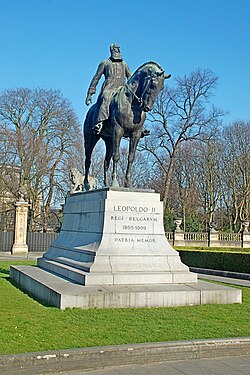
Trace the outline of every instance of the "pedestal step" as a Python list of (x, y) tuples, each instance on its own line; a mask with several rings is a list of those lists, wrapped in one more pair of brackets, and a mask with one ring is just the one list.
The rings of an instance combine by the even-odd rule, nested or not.
[(37, 267), (27, 266), (11, 266), (10, 273), (10, 277), (14, 280), (24, 289), (36, 297), (45, 302), (62, 309), (75, 307), (88, 308), (127, 308), (171, 306), (200, 305), (200, 304), (241, 303), (242, 298), (240, 289), (232, 288), (215, 284), (202, 282), (185, 284), (128, 285), (84, 286), (72, 283), (42, 269)]
[(88, 249), (84, 249), (68, 246), (67, 246), (60, 244), (60, 246), (58, 246), (53, 243), (49, 249), (44, 255), (44, 257), (46, 257), (50, 259), (55, 259), (59, 257), (61, 257), (75, 260), (81, 262), (93, 262), (96, 255), (96, 252), (92, 250)]
[(79, 269), (75, 267), (73, 267), (67, 264), (57, 262), (57, 261), (44, 258), (39, 258), (38, 261), (38, 267), (57, 275), (68, 279), (72, 281), (80, 284), (85, 285), (85, 281), (86, 271), (90, 271), (88, 265), (81, 262), (81, 265), (82, 269)]
[(62, 257), (58, 257), (54, 259), (43, 258), (45, 259), (43, 260), (49, 261), (53, 261), (54, 263), (58, 263), (64, 265), (72, 267), (72, 268), (88, 272), (90, 272), (90, 268), (93, 263), (93, 261), (77, 261), (73, 259)]
[[(121, 285), (144, 284), (159, 284), (182, 283), (184, 279), (187, 282), (196, 282), (196, 274), (184, 271), (166, 272), (115, 272), (117, 273), (103, 272), (91, 273), (90, 270), (91, 264), (82, 262), (71, 262), (63, 258), (61, 263), (57, 261), (44, 258), (40, 258), (38, 261), (38, 266), (45, 270), (82, 285), (114, 285), (118, 284)], [(76, 265), (82, 269), (76, 268), (72, 263), (80, 263)]]

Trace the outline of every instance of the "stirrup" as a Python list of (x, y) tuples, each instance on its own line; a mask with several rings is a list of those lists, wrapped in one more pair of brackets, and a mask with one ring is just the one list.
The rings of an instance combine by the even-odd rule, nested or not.
[(102, 124), (100, 123), (96, 124), (95, 124), (92, 129), (94, 132), (94, 133), (99, 134), (101, 132), (102, 128)]

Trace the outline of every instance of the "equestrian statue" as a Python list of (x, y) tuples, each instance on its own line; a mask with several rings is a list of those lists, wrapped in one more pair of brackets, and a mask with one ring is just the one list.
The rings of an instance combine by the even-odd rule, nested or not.
[(123, 137), (129, 138), (129, 151), (127, 167), (125, 179), (125, 187), (131, 187), (131, 170), (137, 146), (140, 138), (150, 134), (148, 130), (143, 131), (143, 127), (146, 117), (146, 113), (151, 110), (156, 99), (159, 93), (164, 87), (164, 80), (171, 77), (171, 75), (165, 75), (163, 70), (160, 65), (153, 61), (147, 62), (141, 65), (132, 76), (129, 68), (122, 58), (120, 48), (117, 44), (111, 44), (110, 49), (111, 55), (109, 59), (105, 60), (99, 64), (97, 71), (91, 82), (87, 95), (86, 106), (91, 102), (91, 97), (96, 91), (96, 87), (102, 75), (104, 75), (105, 79), (96, 103), (89, 108), (84, 124), (85, 162), (85, 167), (84, 186), (85, 190), (89, 190), (89, 172), (92, 152), (97, 142), (101, 139), (105, 142), (106, 150), (104, 165), (104, 185), (108, 187), (108, 169), (112, 157), (113, 161), (112, 186), (118, 187), (117, 174), (117, 164), (120, 158), (120, 142)]

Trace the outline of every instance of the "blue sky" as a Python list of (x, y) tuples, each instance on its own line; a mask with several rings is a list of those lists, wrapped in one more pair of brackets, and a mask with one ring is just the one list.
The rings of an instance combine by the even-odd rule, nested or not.
[[(124, 59), (133, 71), (143, 63), (150, 60), (156, 61), (169, 73), (174, 77), (181, 76), (199, 68), (210, 68), (219, 78), (217, 91), (212, 100), (215, 105), (230, 112), (225, 119), (225, 123), (237, 120), (250, 121), (250, 0), (153, 0), (85, 0), (0, 0), (1, 11), (0, 56), (0, 89), (23, 87), (60, 89), (65, 97), (70, 100), (80, 120), (84, 119), (87, 109), (84, 103), (88, 86), (99, 62), (109, 56), (109, 44), (119, 42)], [(170, 79), (167, 84), (171, 85)]]

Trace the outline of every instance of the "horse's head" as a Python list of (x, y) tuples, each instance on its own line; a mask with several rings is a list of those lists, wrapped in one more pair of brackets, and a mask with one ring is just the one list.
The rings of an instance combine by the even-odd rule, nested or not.
[(164, 81), (166, 78), (170, 78), (171, 75), (166, 76), (163, 69), (160, 66), (160, 65), (154, 62), (149, 62), (142, 65), (134, 74), (131, 78), (138, 79), (138, 85), (136, 85), (136, 91), (135, 96), (140, 103), (140, 105), (145, 112), (147, 112), (151, 110), (156, 99), (159, 93), (164, 87)]

